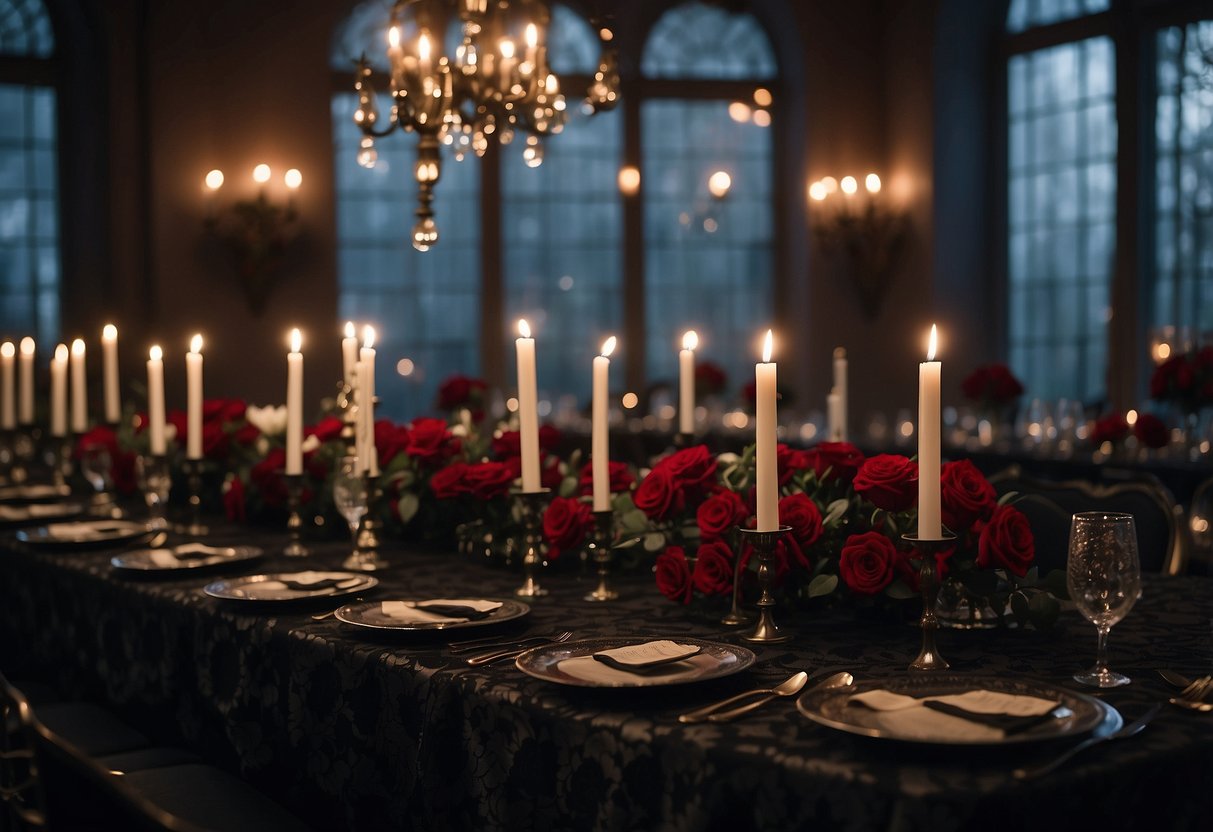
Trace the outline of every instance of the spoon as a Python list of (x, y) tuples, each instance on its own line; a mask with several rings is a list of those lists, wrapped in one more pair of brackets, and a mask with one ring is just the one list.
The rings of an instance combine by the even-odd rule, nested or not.
[[(708, 716), (708, 721), (715, 723), (730, 721), (760, 707), (778, 696), (789, 696), (799, 692), (799, 688), (788, 692), (777, 689), (779, 693), (762, 697), (754, 702), (730, 710), (715, 712)], [(850, 686), (855, 678), (848, 672), (839, 672), (828, 677), (813, 686), (810, 690), (813, 691)]]
[(752, 696), (763, 696), (759, 703), (767, 701), (772, 698), (779, 696), (789, 696), (799, 692), (808, 681), (808, 673), (800, 671), (773, 688), (758, 689), (747, 691), (724, 700), (679, 716), (679, 721), (685, 724), (689, 724), (704, 721), (712, 714), (725, 707)]
[(1193, 681), (1183, 675), (1169, 670), (1160, 669), (1156, 671), (1164, 681), (1173, 686), (1181, 689), (1189, 687)]

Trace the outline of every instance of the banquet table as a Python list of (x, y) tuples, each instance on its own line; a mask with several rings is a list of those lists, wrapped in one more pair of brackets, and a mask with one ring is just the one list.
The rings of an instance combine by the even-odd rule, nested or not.
[[(471, 667), (447, 652), (441, 635), (373, 639), (331, 618), (316, 622), (310, 615), (334, 607), (255, 608), (211, 599), (201, 591), (213, 575), (171, 580), (132, 580), (110, 570), (111, 551), (48, 553), (22, 550), (10, 540), (0, 547), (0, 668), (11, 678), (41, 678), (71, 696), (103, 701), (158, 741), (178, 742), (239, 774), (317, 828), (386, 829), (853, 829), (944, 830), (1042, 827), (1207, 829), (1213, 814), (1213, 717), (1166, 706), (1141, 735), (1087, 750), (1052, 775), (1022, 783), (1009, 776), (1015, 766), (1044, 759), (1058, 747), (973, 750), (910, 745), (841, 734), (806, 720), (786, 698), (732, 724), (681, 725), (676, 715), (741, 690), (779, 681), (796, 671), (850, 670), (859, 680), (902, 676), (918, 645), (917, 630), (903, 622), (841, 610), (787, 612), (783, 617), (797, 635), (788, 643), (758, 648), (755, 668), (730, 678), (696, 685), (641, 691), (571, 689), (530, 678), (508, 663)], [(1133, 685), (1101, 694), (1130, 721), (1169, 693), (1154, 671), (1166, 667), (1192, 676), (1213, 671), (1213, 578), (1147, 576), (1143, 598), (1111, 635), (1113, 667), (1134, 677)], [(621, 577), (619, 602), (592, 605), (581, 598), (594, 584), (574, 567), (542, 577), (552, 594), (534, 601), (532, 615), (506, 633), (574, 631), (577, 637), (624, 634), (701, 637), (741, 643), (737, 633), (716, 623), (720, 614), (674, 604), (657, 594), (650, 574)], [(1095, 628), (1070, 611), (1053, 631), (942, 631), (939, 647), (957, 672), (1029, 677), (1061, 684), (1094, 659)], [(375, 597), (508, 597), (519, 575), (463, 556), (393, 544)], [(346, 548), (319, 542), (304, 562), (271, 553), (256, 571), (338, 567)], [(225, 527), (212, 538), (280, 549), (283, 534)]]

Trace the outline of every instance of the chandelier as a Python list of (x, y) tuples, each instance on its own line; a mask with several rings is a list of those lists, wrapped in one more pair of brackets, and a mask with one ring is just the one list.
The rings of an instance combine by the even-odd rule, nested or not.
[[(413, 172), (418, 185), (417, 221), (412, 230), (412, 246), (426, 252), (440, 238), (432, 207), (434, 188), (442, 174), (441, 145), (450, 148), (458, 162), (470, 151), (482, 157), (494, 135), (500, 144), (509, 144), (518, 132), (526, 135), (522, 160), (533, 168), (543, 163), (543, 138), (562, 132), (567, 116), (567, 102), (548, 60), (548, 37), (552, 13), (547, 0), (399, 0), (393, 6), (388, 34), (391, 108), (385, 123), (377, 108), (371, 68), (364, 54), (357, 63), (354, 86), (359, 98), (354, 120), (362, 132), (357, 163), (372, 168), (378, 158), (374, 141), (398, 129), (418, 133), (417, 154)], [(601, 54), (582, 106), (589, 114), (610, 109), (617, 103), (619, 80), (616, 51), (608, 45), (613, 38), (609, 27), (597, 26)]]

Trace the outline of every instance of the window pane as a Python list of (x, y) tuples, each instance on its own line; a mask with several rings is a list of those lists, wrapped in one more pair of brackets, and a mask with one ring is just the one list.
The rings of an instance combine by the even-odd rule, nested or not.
[(1110, 0), (1011, 0), (1007, 16), (1007, 32), (1018, 32), (1036, 26), (1046, 25), (1108, 10)]
[(0, 55), (45, 58), (50, 56), (54, 49), (53, 34), (48, 16), (41, 0), (0, 0)]
[(641, 65), (643, 74), (652, 77), (726, 79), (768, 79), (776, 76), (777, 68), (770, 42), (761, 26), (752, 15), (734, 13), (699, 2), (687, 2), (668, 11), (658, 20), (645, 44)]
[[(771, 130), (751, 123), (738, 123), (729, 117), (726, 101), (646, 101), (642, 106), (644, 193), (646, 308), (648, 319), (647, 367), (650, 383), (675, 379), (677, 342), (685, 328), (699, 331), (702, 357), (720, 364), (728, 374), (733, 393), (744, 384), (753, 361), (752, 353), (735, 346), (752, 344), (758, 330), (770, 321), (773, 241)], [(723, 200), (711, 196), (707, 182), (715, 171), (726, 171), (732, 182)]]
[[(355, 160), (362, 134), (351, 118), (357, 104), (353, 93), (338, 93), (332, 103), (337, 194), (339, 319), (375, 324), (378, 350), (376, 392), (382, 401), (379, 411), (386, 417), (405, 419), (431, 411), (437, 385), (451, 373), (479, 373), (480, 232), (479, 219), (479, 164), (473, 160), (458, 162), (444, 155), (440, 185), (435, 190), (434, 208), (442, 241), (425, 254), (412, 249), (410, 235), (417, 191), (412, 174), (416, 138), (396, 133), (377, 142), (378, 161), (372, 169), (360, 167)], [(396, 371), (403, 358), (413, 363), (407, 378)]]
[[(1076, 398), (1091, 402), (1103, 398), (1106, 355), (1106, 299), (1093, 309), (1088, 303), (1106, 297), (1112, 271), (1115, 209), (1115, 135), (1114, 96), (1104, 83), (1113, 77), (1113, 54), (1107, 38), (1097, 38), (1014, 56), (1008, 64), (1009, 102), (1017, 102), (1008, 114), (1010, 167), (1009, 180), (1009, 350), (1014, 371), (1024, 380), (1031, 396), (1045, 399)], [(1061, 14), (1055, 3), (1015, 4), (1031, 23), (1048, 22), (1039, 16)], [(1065, 8), (1078, 10), (1078, 2)]]

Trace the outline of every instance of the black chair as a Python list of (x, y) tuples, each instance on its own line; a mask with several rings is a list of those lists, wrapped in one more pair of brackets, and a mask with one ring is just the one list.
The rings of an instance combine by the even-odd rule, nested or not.
[(4, 813), (0, 818), (0, 829), (17, 832), (46, 829), (48, 824), (45, 798), (40, 777), (36, 747), (36, 733), (29, 701), (0, 675), (0, 717), (4, 721), (0, 727), (0, 799)]
[(1055, 482), (1026, 476), (1018, 465), (1013, 465), (989, 478), (999, 496), (1014, 492), (1018, 495), (1014, 505), (1028, 517), (1036, 539), (1037, 562), (1042, 572), (1066, 566), (1070, 520), (1073, 514), (1084, 511), (1124, 512), (1134, 515), (1142, 570), (1147, 573), (1182, 574), (1186, 566), (1186, 536), (1182, 531), (1183, 513), (1168, 490), (1156, 478), (1150, 477), (1107, 485), (1078, 480)]
[(1185, 525), (1189, 538), (1191, 569), (1196, 570), (1205, 575), (1213, 574), (1213, 477), (1199, 484), (1193, 495), (1188, 510), (1187, 521)]

